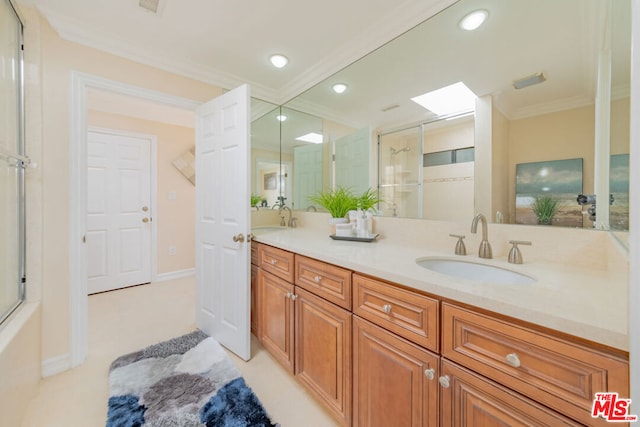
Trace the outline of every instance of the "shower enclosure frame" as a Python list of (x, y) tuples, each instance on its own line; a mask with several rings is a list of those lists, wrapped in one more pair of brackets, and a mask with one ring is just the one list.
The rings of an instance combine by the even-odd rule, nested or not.
[[(17, 33), (16, 62), (13, 66), (15, 84), (10, 88), (15, 90), (16, 98), (16, 121), (13, 125), (17, 127), (16, 132), (15, 151), (0, 146), (0, 157), (4, 159), (8, 169), (16, 167), (16, 184), (15, 191), (16, 199), (12, 200), (16, 206), (17, 243), (15, 247), (17, 254), (17, 267), (13, 277), (17, 283), (10, 283), (9, 274), (5, 275), (6, 283), (1, 283), (0, 286), (17, 286), (17, 299), (7, 304), (6, 308), (0, 308), (0, 326), (26, 300), (26, 223), (25, 218), (26, 214), (25, 199), (25, 169), (31, 162), (25, 154), (25, 117), (24, 94), (24, 20), (13, 0), (5, 0), (9, 10), (9, 14), (14, 13)], [(7, 122), (6, 126), (11, 126)]]

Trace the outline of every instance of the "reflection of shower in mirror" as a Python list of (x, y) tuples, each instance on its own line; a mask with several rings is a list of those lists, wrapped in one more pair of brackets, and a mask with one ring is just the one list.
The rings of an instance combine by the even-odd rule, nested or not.
[(407, 147), (405, 147), (401, 149), (396, 150), (394, 147), (390, 147), (391, 156), (396, 155), (402, 152), (406, 152), (410, 151), (410, 148), (406, 146)]

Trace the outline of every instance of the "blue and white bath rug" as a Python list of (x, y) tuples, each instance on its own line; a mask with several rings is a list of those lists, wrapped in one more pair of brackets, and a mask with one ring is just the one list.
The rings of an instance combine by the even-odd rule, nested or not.
[(160, 343), (120, 357), (111, 364), (109, 376), (110, 389), (106, 427), (192, 427), (201, 426), (214, 427), (277, 426), (269, 417), (257, 397), (248, 386), (220, 344), (198, 330), (189, 334)]

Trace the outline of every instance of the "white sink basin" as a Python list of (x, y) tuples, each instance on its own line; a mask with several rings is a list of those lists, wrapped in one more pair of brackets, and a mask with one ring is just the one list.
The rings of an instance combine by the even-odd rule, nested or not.
[(521, 273), (492, 265), (482, 264), (461, 259), (457, 259), (430, 257), (416, 259), (416, 263), (423, 268), (454, 277), (462, 278), (477, 281), (487, 282), (499, 284), (531, 284), (536, 282), (536, 279)]

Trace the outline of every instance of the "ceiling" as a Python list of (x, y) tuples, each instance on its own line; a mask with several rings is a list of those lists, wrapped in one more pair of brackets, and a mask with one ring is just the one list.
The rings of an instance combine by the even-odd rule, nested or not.
[[(496, 106), (509, 118), (513, 119), (592, 104), (595, 98), (598, 52), (605, 35), (606, 0), (364, 0), (309, 2), (278, 0), (264, 2), (205, 0), (160, 0), (157, 15), (142, 9), (137, 0), (21, 0), (37, 7), (63, 38), (229, 89), (244, 83), (251, 84), (252, 96), (279, 105), (296, 97), (289, 107), (356, 127), (371, 125), (383, 128), (426, 120), (434, 116), (412, 102), (409, 98), (461, 80), (479, 96), (491, 95)], [(628, 94), (630, 38), (629, 0), (611, 1), (613, 21), (613, 98)], [(151, 120), (170, 122), (180, 116), (180, 123), (193, 123), (192, 117), (166, 108), (149, 108), (131, 102), (130, 115)], [(89, 99), (91, 108), (122, 113), (125, 100), (118, 95), (93, 90)], [(464, 14), (477, 7), (490, 10), (489, 20), (479, 29), (470, 33), (459, 29), (457, 23)], [(542, 84), (520, 90), (512, 89), (513, 80), (542, 71), (548, 79)], [(273, 68), (267, 59), (272, 52), (289, 56), (290, 64), (282, 69)], [(348, 92), (338, 96), (329, 89), (334, 82), (349, 83)], [(255, 118), (271, 110), (269, 104), (252, 102)], [(304, 126), (316, 126), (316, 118), (303, 114)], [(444, 12), (426, 20), (444, 8)]]
[[(228, 89), (247, 83), (251, 84), (253, 96), (278, 104), (283, 103), (386, 42), (426, 19), (455, 0), (348, 0), (299, 1), (285, 0), (258, 1), (242, 0), (160, 0), (155, 14), (139, 6), (140, 0), (21, 0), (22, 3), (33, 5), (43, 14), (62, 38), (122, 56), (156, 67), (198, 79)], [(280, 52), (290, 58), (289, 66), (276, 70), (268, 61), (269, 55)]]

